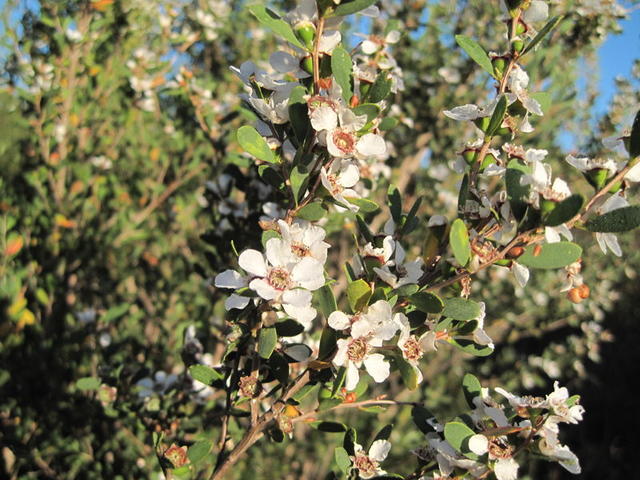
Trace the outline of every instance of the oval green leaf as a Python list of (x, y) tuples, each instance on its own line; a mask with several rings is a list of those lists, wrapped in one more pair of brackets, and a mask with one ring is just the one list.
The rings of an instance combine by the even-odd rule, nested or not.
[(256, 129), (250, 126), (244, 126), (237, 130), (237, 139), (239, 143), (246, 152), (258, 159), (270, 163), (277, 163), (276, 157), (264, 138), (258, 133)]
[(610, 233), (616, 233), (630, 231), (640, 226), (640, 206), (630, 206), (616, 209), (588, 221), (586, 225), (587, 229), (593, 232)]
[(442, 315), (449, 318), (460, 321), (467, 321), (475, 319), (479, 317), (481, 313), (481, 307), (479, 303), (463, 298), (455, 297), (444, 300), (444, 310), (442, 311)]
[(494, 75), (493, 68), (491, 61), (485, 50), (476, 42), (472, 39), (463, 35), (456, 35), (455, 39), (458, 45), (465, 50), (466, 53), (479, 65), (492, 76)]
[(454, 256), (461, 266), (465, 266), (469, 261), (471, 254), (471, 250), (467, 228), (463, 220), (458, 218), (452, 224), (449, 237), (450, 243)]
[(558, 242), (544, 245), (531, 245), (527, 247), (524, 254), (518, 258), (518, 263), (530, 268), (539, 269), (555, 269), (562, 268), (578, 260), (582, 255), (582, 248), (577, 244), (570, 242)]
[(276, 329), (273, 327), (267, 327), (260, 330), (258, 342), (258, 352), (260, 356), (265, 359), (269, 359), (273, 352), (277, 343), (277, 338), (278, 338)]

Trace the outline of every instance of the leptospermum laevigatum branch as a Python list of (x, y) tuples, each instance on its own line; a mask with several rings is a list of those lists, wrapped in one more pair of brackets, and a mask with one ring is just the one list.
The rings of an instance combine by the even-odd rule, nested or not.
[[(194, 379), (226, 389), (226, 402), (213, 479), (224, 478), (243, 455), (264, 436), (280, 442), (303, 422), (321, 431), (344, 432), (343, 445), (334, 451), (338, 470), (350, 478), (406, 478), (384, 471), (383, 463), (390, 450), (390, 427), (382, 428), (368, 449), (358, 443), (355, 430), (342, 423), (318, 420), (328, 413), (356, 407), (362, 410), (391, 406), (410, 409), (417, 428), (426, 434), (424, 444), (415, 446), (416, 469), (408, 478), (496, 477), (500, 480), (517, 478), (520, 454), (528, 450), (557, 462), (574, 474), (581, 472), (578, 458), (559, 439), (560, 424), (581, 422), (584, 411), (577, 398), (557, 384), (546, 397), (520, 397), (497, 387), (493, 396), (471, 373), (464, 376), (463, 389), (470, 411), (442, 424), (420, 404), (364, 395), (370, 382), (384, 385), (389, 377), (398, 374), (409, 391), (423, 382), (422, 363), (450, 346), (479, 357), (492, 354), (495, 345), (484, 329), (485, 303), (469, 299), (473, 274), (488, 267), (510, 268), (518, 285), (526, 286), (530, 269), (562, 269), (570, 301), (581, 302), (589, 295), (580, 275), (582, 248), (572, 241), (575, 228), (591, 230), (605, 253), (621, 254), (615, 234), (640, 226), (640, 207), (629, 205), (625, 197), (626, 184), (639, 180), (640, 128), (638, 117), (629, 134), (620, 138), (630, 157), (619, 161), (568, 156), (566, 161), (581, 171), (596, 191), (590, 202), (571, 192), (569, 184), (553, 175), (547, 151), (524, 146), (526, 136), (543, 120), (552, 100), (543, 92), (531, 92), (526, 60), (564, 18), (550, 17), (546, 1), (509, 0), (504, 3), (505, 38), (502, 53), (490, 53), (468, 36), (456, 36), (457, 43), (490, 77), (497, 95), (488, 105), (462, 105), (443, 112), (450, 119), (472, 123), (478, 139), (463, 146), (456, 166), (462, 176), (456, 220), (438, 214), (424, 220), (428, 233), (421, 256), (410, 260), (401, 243), (421, 225), (420, 199), (407, 209), (397, 188), (388, 187), (388, 218), (382, 232), (371, 232), (367, 224), (374, 214), (384, 215), (372, 196), (383, 182), (389, 150), (384, 134), (398, 122), (390, 113), (394, 94), (403, 87), (402, 74), (390, 51), (402, 34), (391, 29), (382, 36), (368, 36), (353, 49), (347, 47), (339, 26), (349, 15), (380, 15), (374, 0), (305, 0), (283, 17), (258, 3), (247, 7), (260, 23), (284, 42), (281, 49), (271, 53), (267, 71), (249, 61), (234, 70), (245, 86), (244, 105), (255, 114), (256, 123), (239, 128), (236, 138), (279, 203), (265, 205), (261, 246), (237, 252), (237, 266), (217, 274), (215, 286), (231, 292), (225, 303), (233, 329), (221, 367), (194, 365), (189, 370)], [(330, 212), (359, 227), (351, 260), (344, 265), (330, 265), (336, 256), (323, 228)], [(345, 298), (335, 299), (328, 271), (348, 277)], [(247, 427), (242, 439), (231, 440), (227, 427), (231, 417)], [(210, 452), (212, 445), (198, 442), (190, 448)], [(208, 458), (197, 451), (191, 457)]]

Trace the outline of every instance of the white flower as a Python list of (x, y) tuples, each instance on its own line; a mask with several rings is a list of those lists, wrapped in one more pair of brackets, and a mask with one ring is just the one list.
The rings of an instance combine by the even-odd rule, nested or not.
[(554, 420), (558, 422), (563, 422), (575, 424), (579, 423), (583, 418), (584, 408), (580, 405), (576, 404), (569, 407), (567, 403), (569, 396), (568, 390), (564, 387), (560, 387), (557, 381), (554, 384), (554, 392), (548, 395), (546, 399), (549, 406), (552, 410), (554, 414)]
[(516, 65), (511, 71), (507, 84), (511, 95), (508, 94), (509, 103), (513, 103), (517, 97), (527, 112), (532, 113), (539, 116), (543, 116), (543, 112), (540, 103), (529, 95), (527, 88), (529, 83), (529, 76), (522, 68)]
[(472, 121), (477, 119), (483, 117), (489, 116), (491, 114), (474, 104), (465, 104), (467, 105), (457, 106), (450, 110), (443, 111), (444, 115), (454, 120), (461, 121)]
[(328, 249), (330, 245), (324, 241), (326, 234), (323, 228), (312, 224), (303, 220), (297, 220), (290, 225), (281, 219), (278, 224), (283, 240), (288, 243), (293, 254), (294, 262), (296, 259), (311, 258), (315, 259), (322, 264), (326, 263)]
[(494, 472), (498, 480), (516, 480), (518, 477), (518, 470), (519, 466), (517, 462), (511, 457), (506, 458), (500, 458), (495, 462), (494, 467)]
[(530, 277), (530, 272), (528, 268), (520, 264), (515, 261), (512, 261), (511, 270), (513, 274), (516, 281), (521, 288), (525, 287)]
[(359, 169), (353, 161), (336, 159), (331, 165), (328, 170), (322, 166), (320, 173), (322, 185), (327, 189), (334, 199), (343, 204), (353, 211), (358, 211), (358, 206), (349, 203), (346, 197), (355, 198), (360, 197), (352, 188), (359, 182)]
[(479, 316), (474, 320), (477, 321), (477, 326), (473, 334), (474, 342), (480, 345), (487, 346), (492, 349), (495, 349), (494, 344), (492, 340), (484, 330), (484, 323), (486, 306), (484, 302), (479, 302), (480, 308), (480, 312)]
[[(391, 237), (385, 237), (385, 243), (394, 245), (394, 261), (385, 265), (380, 268), (374, 267), (373, 269), (380, 278), (395, 289), (408, 284), (416, 284), (423, 274), (422, 265), (423, 267), (423, 259), (419, 258), (411, 262), (404, 263), (406, 253), (399, 242), (395, 242)], [(395, 267), (392, 273), (390, 266)]]
[(238, 261), (241, 268), (249, 273), (254, 277), (249, 284), (249, 288), (257, 292), (261, 298), (281, 304), (286, 313), (307, 327), (315, 316), (317, 311), (311, 307), (311, 292), (323, 286), (325, 281), (322, 264), (317, 260), (310, 257), (299, 259), (295, 258), (288, 243), (284, 239), (272, 238), (266, 242), (266, 256), (256, 250), (246, 250), (240, 254)]
[(372, 352), (373, 348), (382, 346), (383, 341), (389, 340), (395, 335), (399, 324), (392, 319), (391, 307), (388, 302), (381, 300), (368, 307), (367, 313), (360, 314), (353, 317), (349, 317), (341, 312), (332, 314), (329, 321), (332, 328), (339, 329), (350, 328), (351, 337), (337, 340), (338, 349), (333, 361), (334, 365), (346, 367), (346, 374), (345, 387), (349, 390), (355, 389), (359, 380), (359, 374), (358, 370), (362, 365), (378, 384), (388, 378), (391, 367), (382, 354)]
[(404, 358), (412, 367), (417, 377), (417, 383), (421, 383), (423, 379), (422, 373), (419, 367), (419, 361), (423, 356), (427, 352), (436, 350), (435, 342), (436, 340), (436, 333), (430, 330), (426, 332), (418, 338), (410, 334), (410, 325), (406, 316), (401, 313), (394, 315), (394, 321), (398, 322), (400, 328), (400, 332), (397, 345), (401, 351)]
[(354, 444), (354, 456), (350, 457), (353, 463), (353, 468), (357, 469), (360, 478), (367, 479), (376, 476), (384, 475), (386, 472), (380, 468), (380, 463), (386, 459), (391, 447), (391, 442), (381, 439), (373, 442), (367, 455), (361, 445), (357, 444)]
[(587, 157), (575, 157), (572, 155), (567, 155), (566, 162), (573, 166), (582, 172), (587, 172), (598, 169), (605, 169), (609, 171), (610, 175), (612, 175), (616, 173), (618, 169), (616, 162), (608, 158), (605, 159), (599, 158), (592, 159)]

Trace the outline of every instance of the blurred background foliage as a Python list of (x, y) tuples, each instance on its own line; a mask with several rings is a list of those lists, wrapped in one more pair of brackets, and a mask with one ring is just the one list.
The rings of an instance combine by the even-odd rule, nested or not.
[[(0, 416), (1, 476), (7, 478), (160, 478), (152, 434), (164, 431), (163, 445), (188, 445), (200, 438), (216, 439), (222, 399), (216, 392), (199, 392), (184, 370), (193, 355), (208, 354), (213, 364), (219, 362), (232, 325), (225, 322), (221, 294), (210, 285), (212, 276), (234, 262), (231, 239), (238, 250), (257, 244), (263, 202), (276, 201), (234, 141), (235, 128), (252, 121), (252, 114), (240, 106), (241, 84), (228, 68), (248, 60), (265, 61), (278, 45), (243, 9), (244, 1), (37, 0), (5, 3), (0, 55)], [(464, 409), (459, 380), (469, 370), (486, 384), (531, 394), (547, 392), (555, 379), (582, 395), (587, 417), (565, 440), (583, 461), (583, 478), (634, 478), (638, 426), (630, 386), (638, 375), (638, 239), (629, 233), (623, 240), (624, 258), (603, 256), (587, 234), (583, 273), (592, 298), (576, 306), (558, 292), (561, 281), (557, 273), (537, 274), (524, 292), (499, 267), (483, 272), (473, 286), (473, 298), (487, 302), (487, 322), (497, 346), (494, 356), (478, 359), (442, 349), (425, 368), (421, 390), (409, 394), (394, 377), (385, 393), (394, 398), (423, 401), (443, 421)], [(488, 93), (486, 77), (454, 44), (452, 36), (463, 32), (490, 50), (504, 44), (499, 3), (480, 0), (430, 2), (384, 0), (384, 16), (377, 20), (350, 20), (344, 30), (381, 32), (390, 21), (404, 34), (394, 53), (404, 71), (405, 89), (395, 98), (402, 121), (388, 136), (396, 148), (389, 162), (392, 182), (404, 192), (405, 204), (424, 196), (421, 218), (454, 210), (454, 184), (461, 179), (448, 168), (472, 132), (441, 115), (445, 108), (481, 101)], [(529, 59), (527, 69), (536, 90), (546, 89), (553, 99), (550, 111), (526, 139), (525, 147), (548, 148), (556, 170), (573, 179), (572, 190), (589, 192), (586, 182), (563, 164), (567, 148), (589, 155), (605, 154), (600, 140), (628, 128), (639, 102), (640, 63), (636, 62), (632, 78), (620, 78), (609, 112), (594, 118), (597, 85), (583, 72), (597, 65), (596, 50), (607, 35), (618, 31), (623, 13), (610, 1), (556, 0), (551, 11), (569, 15), (545, 47)], [(332, 447), (341, 439), (302, 427), (282, 443), (263, 441), (236, 467), (234, 478), (322, 479), (334, 468)], [(387, 422), (395, 425), (388, 471), (410, 472), (409, 451), (421, 445), (421, 434), (411, 425), (410, 412), (392, 409), (381, 413), (345, 413), (364, 441)], [(562, 470), (533, 460), (522, 471), (526, 478), (564, 478)], [(355, 225), (336, 223), (329, 242), (348, 249)], [(412, 235), (411, 255), (421, 255), (421, 230)], [(193, 324), (198, 340), (185, 349), (184, 334)], [(389, 213), (369, 217), (372, 228), (381, 228)], [(296, 4), (292, 1), (268, 2), (282, 12)], [(230, 425), (232, 435), (246, 425), (240, 417)], [(204, 478), (212, 457), (196, 478)], [(382, 200), (386, 188), (374, 193)], [(568, 148), (568, 138), (579, 140)]]

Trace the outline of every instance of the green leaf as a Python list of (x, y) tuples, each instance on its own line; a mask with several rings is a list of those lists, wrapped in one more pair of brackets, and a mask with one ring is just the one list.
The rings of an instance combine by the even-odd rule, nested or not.
[(289, 101), (289, 110), (290, 124), (298, 141), (301, 143), (305, 140), (311, 126), (310, 124), (308, 112), (308, 106), (304, 97), (307, 93), (306, 87), (301, 86), (297, 86), (292, 89)]
[(336, 348), (337, 344), (337, 336), (336, 331), (329, 327), (325, 327), (322, 332), (320, 340), (318, 359), (322, 361), (325, 360), (332, 355)]
[(273, 327), (263, 327), (260, 331), (259, 335), (258, 344), (258, 352), (260, 356), (265, 359), (269, 359), (273, 352), (277, 343), (278, 338), (276, 329)]
[(330, 314), (337, 310), (337, 304), (332, 290), (329, 285), (325, 285), (319, 289), (315, 293), (320, 312), (327, 320)]
[(402, 201), (401, 196), (396, 186), (390, 185), (388, 191), (388, 203), (390, 210), (393, 219), (396, 224), (400, 224), (402, 217)]
[(444, 303), (441, 298), (434, 294), (429, 292), (418, 292), (410, 297), (410, 301), (416, 308), (422, 312), (427, 313), (437, 314), (442, 312), (444, 308)]
[(492, 115), (488, 126), (485, 134), (489, 137), (492, 137), (495, 133), (501, 126), (505, 116), (507, 109), (507, 100), (506, 95), (501, 95), (500, 99), (497, 104)]
[(264, 138), (258, 133), (256, 129), (250, 126), (243, 126), (238, 129), (237, 134), (237, 140), (244, 150), (256, 158), (265, 162), (272, 163), (278, 163), (278, 160)]
[[(419, 289), (419, 286), (415, 284), (407, 284), (393, 290), (393, 295), (397, 295), (399, 297), (410, 297), (416, 293)], [(377, 291), (379, 294), (378, 290)]]
[(422, 203), (423, 197), (418, 197), (414, 203), (406, 217), (405, 221), (400, 233), (402, 235), (406, 235), (412, 232), (418, 225), (419, 221), (417, 217), (417, 213)]
[(304, 344), (297, 343), (295, 344), (288, 344), (282, 348), (282, 352), (293, 361), (293, 363), (305, 361), (311, 357), (312, 352), (311, 348)]
[(223, 379), (223, 375), (219, 372), (208, 366), (204, 365), (191, 365), (189, 368), (189, 373), (193, 379), (198, 381), (206, 385), (211, 385), (213, 381)]
[(355, 205), (359, 207), (359, 211), (365, 213), (372, 213), (377, 211), (380, 209), (379, 205), (375, 202), (364, 198), (346, 197), (345, 198), (348, 202)]
[(467, 454), (471, 453), (468, 446), (469, 439), (476, 433), (468, 427), (468, 426), (461, 422), (454, 421), (446, 423), (444, 429), (444, 436), (446, 441), (457, 451), (467, 456)]
[(317, 390), (321, 386), (319, 382), (314, 384), (308, 384), (304, 385), (301, 389), (291, 397), (298, 402), (302, 401), (306, 397)]
[(386, 117), (380, 121), (378, 128), (383, 131), (387, 131), (391, 130), (396, 127), (399, 123), (399, 119), (392, 117)]
[(100, 387), (101, 383), (100, 379), (95, 377), (84, 377), (77, 380), (75, 384), (76, 388), (82, 391), (96, 390)]
[(403, 357), (398, 355), (394, 359), (396, 365), (406, 386), (410, 390), (416, 390), (418, 383), (418, 379), (417, 374), (414, 368)]
[(474, 375), (470, 374), (466, 374), (463, 379), (462, 385), (465, 398), (470, 408), (475, 408), (475, 404), (473, 403), (473, 399), (477, 397), (481, 396), (481, 385), (478, 379)]
[(299, 197), (306, 191), (308, 183), (309, 172), (305, 168), (298, 165), (291, 170), (290, 175), (290, 183), (296, 207), (301, 198)]
[(347, 104), (349, 103), (352, 96), (351, 80), (352, 70), (352, 61), (350, 55), (342, 46), (338, 46), (333, 51), (331, 57), (331, 67), (334, 78), (342, 90), (342, 95)]
[(343, 16), (355, 13), (365, 9), (374, 4), (378, 0), (353, 0), (349, 1), (344, 1), (339, 5), (334, 8), (326, 17)]
[(108, 309), (102, 317), (101, 320), (104, 323), (109, 323), (121, 317), (128, 312), (130, 305), (128, 304), (122, 304)]
[(466, 203), (468, 198), (469, 190), (469, 175), (465, 174), (462, 180), (458, 196), (458, 204), (457, 209), (459, 213), (465, 211)]
[(290, 25), (279, 17), (276, 13), (262, 5), (255, 4), (247, 7), (250, 12), (257, 18), (259, 22), (292, 44), (306, 51), (306, 49), (303, 43), (297, 38)]
[(380, 108), (378, 105), (371, 103), (365, 103), (358, 106), (352, 109), (353, 113), (358, 116), (367, 115), (367, 123), (371, 122), (377, 117), (380, 112)]
[(354, 455), (354, 451), (357, 440), (357, 435), (356, 431), (351, 427), (345, 434), (343, 442), (343, 447), (350, 455)]
[(531, 167), (526, 165), (521, 161), (517, 159), (513, 159), (508, 163), (505, 178), (506, 190), (510, 204), (516, 218), (520, 220), (524, 217), (527, 207), (526, 201), (529, 196), (530, 189), (530, 185), (522, 185), (521, 180), (524, 176), (531, 173)]
[(262, 232), (261, 239), (261, 243), (264, 249), (265, 247), (266, 249), (266, 245), (269, 240), (273, 238), (281, 238), (280, 234), (276, 231), (274, 230), (267, 230)]
[(346, 377), (346, 367), (340, 367), (337, 371), (332, 386), (331, 393), (331, 397), (334, 397), (342, 387), (345, 381)]
[(472, 39), (463, 35), (456, 35), (455, 39), (458, 45), (465, 50), (466, 53), (479, 65), (493, 77), (494, 73), (491, 61), (485, 50), (476, 42)]
[(359, 232), (360, 232), (367, 242), (374, 242), (374, 237), (367, 224), (361, 215), (356, 215), (356, 224), (357, 222)]
[(639, 110), (635, 117), (632, 127), (629, 142), (629, 154), (631, 159), (633, 159), (640, 155), (640, 112)]
[(518, 258), (518, 263), (530, 268), (539, 269), (558, 269), (566, 266), (578, 260), (582, 255), (582, 248), (578, 245), (571, 242), (559, 242), (555, 243), (541, 245), (532, 245), (526, 248), (525, 253)]
[(323, 207), (321, 202), (312, 202), (299, 209), (296, 214), (296, 217), (301, 219), (313, 222), (317, 221), (323, 218), (327, 214), (327, 210)]
[(612, 233), (626, 232), (634, 229), (640, 226), (640, 206), (629, 206), (613, 210), (602, 215), (589, 220), (586, 225), (587, 229), (593, 232)]
[(379, 431), (376, 435), (374, 439), (374, 441), (379, 440), (388, 440), (390, 437), (393, 428), (393, 424), (388, 424)]
[(348, 473), (351, 467), (351, 461), (348, 452), (342, 447), (336, 447), (334, 455), (336, 463), (339, 469), (344, 473)]
[(481, 357), (485, 357), (491, 355), (494, 351), (494, 349), (490, 347), (485, 345), (481, 345), (477, 344), (471, 340), (465, 339), (449, 339), (447, 342), (464, 352), (474, 356)]
[(350, 306), (353, 313), (360, 312), (367, 304), (373, 293), (369, 284), (364, 279), (359, 279), (349, 284), (347, 288), (347, 295)]
[(206, 457), (210, 452), (212, 448), (212, 442), (204, 440), (195, 443), (188, 448), (188, 457), (191, 463), (194, 464), (198, 463)]
[(545, 25), (524, 49), (520, 55), (521, 58), (530, 51), (546, 37), (552, 30), (556, 28), (559, 23), (564, 19), (564, 15), (560, 15), (552, 18), (548, 21)]
[(304, 326), (298, 322), (292, 319), (286, 319), (276, 323), (275, 326), (278, 336), (279, 337), (290, 337), (298, 335), (304, 331)]
[(289, 364), (283, 355), (281, 355), (276, 351), (274, 351), (268, 361), (269, 368), (275, 379), (279, 381), (283, 385), (287, 383), (289, 379)]
[(387, 73), (384, 71), (380, 73), (371, 87), (366, 97), (367, 103), (377, 103), (385, 99), (390, 94), (392, 86), (392, 82), (390, 78)]
[(425, 434), (429, 433), (434, 431), (433, 427), (428, 422), (428, 420), (434, 419), (434, 415), (430, 411), (423, 407), (419, 405), (415, 405), (412, 409), (411, 414), (413, 420), (418, 429)]
[(452, 223), (449, 236), (450, 243), (454, 256), (461, 266), (465, 266), (468, 262), (471, 256), (471, 250), (467, 228), (463, 220), (459, 218)]
[(560, 225), (566, 222), (575, 216), (579, 212), (582, 207), (584, 200), (581, 195), (575, 194), (558, 203), (555, 207), (545, 219), (543, 219), (543, 223), (547, 226), (551, 226), (551, 227)]
[(312, 427), (320, 431), (327, 433), (341, 433), (347, 431), (348, 427), (342, 423), (329, 421), (321, 421), (319, 422), (315, 422), (311, 424)]
[(460, 321), (468, 321), (479, 317), (481, 313), (481, 307), (479, 303), (463, 298), (455, 297), (444, 300), (445, 307), (441, 314), (445, 317), (448, 317)]

